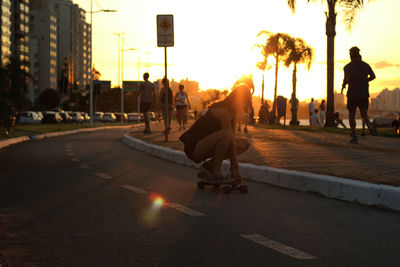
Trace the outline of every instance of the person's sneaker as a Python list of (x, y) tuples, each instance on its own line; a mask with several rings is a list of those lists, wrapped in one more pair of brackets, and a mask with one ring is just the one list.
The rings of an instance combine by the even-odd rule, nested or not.
[(371, 135), (375, 136), (377, 135), (377, 131), (376, 130), (372, 125), (370, 121), (367, 121), (366, 124), (371, 134)]
[(352, 135), (350, 140), (349, 143), (357, 144), (358, 143), (358, 139), (356, 135)]

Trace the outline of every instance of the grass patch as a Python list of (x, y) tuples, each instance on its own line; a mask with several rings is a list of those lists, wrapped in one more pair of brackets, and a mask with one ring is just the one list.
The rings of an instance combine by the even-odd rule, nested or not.
[[(84, 128), (90, 128), (90, 124), (67, 124), (62, 123), (58, 124), (17, 124), (13, 132), (6, 136), (1, 134), (0, 140), (5, 139), (19, 137), (28, 135), (29, 136), (53, 132), (67, 131), (72, 130)], [(116, 126), (122, 125), (119, 123), (114, 123), (110, 124), (102, 123), (97, 124), (97, 123), (93, 125), (93, 127)], [(123, 124), (126, 125), (128, 124)]]

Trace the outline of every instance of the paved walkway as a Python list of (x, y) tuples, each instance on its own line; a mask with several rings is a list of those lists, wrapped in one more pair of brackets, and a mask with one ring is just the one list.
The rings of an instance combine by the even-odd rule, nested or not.
[[(359, 144), (349, 144), (349, 135), (320, 132), (310, 132), (293, 130), (265, 129), (249, 126), (249, 133), (238, 133), (238, 135), (247, 137), (251, 144), (250, 150), (239, 156), (240, 161), (254, 164), (291, 170), (303, 171), (363, 181), (372, 183), (389, 185), (400, 187), (400, 138), (393, 138), (367, 135), (359, 138)], [(172, 123), (172, 130), (168, 137), (168, 142), (165, 142), (165, 137), (162, 133), (164, 127), (162, 123), (152, 125), (152, 135), (142, 135), (143, 128), (135, 128), (130, 136), (155, 144), (183, 151), (183, 145), (178, 139), (183, 132), (178, 130), (177, 123)]]

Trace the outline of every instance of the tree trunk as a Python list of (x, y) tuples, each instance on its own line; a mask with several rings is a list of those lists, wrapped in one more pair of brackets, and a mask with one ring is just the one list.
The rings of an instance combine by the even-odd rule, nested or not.
[[(297, 76), (297, 66), (295, 63), (294, 66), (292, 77), (292, 83), (293, 89), (292, 96), (291, 100), (293, 105), (293, 101), (296, 101), (296, 94)], [(298, 102), (297, 104), (297, 108), (293, 109), (291, 109), (292, 114), (292, 118), (290, 122), (290, 125), (298, 125), (297, 113), (298, 109)]]
[(265, 104), (264, 103), (264, 73), (263, 71), (262, 82), (262, 92), (261, 101), (261, 105)]
[(334, 1), (328, 5), (329, 10), (328, 11), (326, 23), (327, 47), (327, 101), (326, 120), (325, 127), (335, 127), (334, 120), (334, 41), (336, 33), (335, 31), (336, 21), (335, 5), (336, 1)]
[(278, 75), (279, 59), (277, 55), (276, 57), (275, 74), (275, 78), (274, 95), (273, 104), (273, 108), (272, 112), (274, 117), (274, 122), (275, 124), (276, 110), (276, 106), (277, 90)]

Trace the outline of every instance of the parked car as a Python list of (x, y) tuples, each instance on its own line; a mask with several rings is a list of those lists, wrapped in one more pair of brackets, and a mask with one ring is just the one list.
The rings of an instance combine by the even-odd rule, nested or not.
[(114, 122), (116, 121), (116, 117), (115, 117), (114, 113), (111, 113), (107, 112), (106, 114), (105, 112), (102, 118), (102, 121), (105, 122)]
[(40, 123), (41, 121), (39, 116), (36, 112), (30, 111), (26, 111), (28, 112), (23, 112), (19, 113), (18, 119), (18, 123), (25, 124), (31, 124)]
[(88, 113), (84, 112), (80, 113), (82, 114), (84, 121), (85, 122), (89, 122), (90, 121), (90, 117)]
[[(121, 113), (114, 113), (115, 117), (116, 117), (116, 121), (119, 122), (121, 121)], [(128, 120), (128, 115), (125, 113), (123, 113), (123, 119), (126, 123)]]
[(95, 112), (93, 115), (93, 120), (96, 121), (102, 121), (102, 120), (104, 113), (102, 112)]
[(62, 119), (62, 122), (65, 123), (71, 123), (73, 121), (72, 114), (71, 112), (66, 111), (62, 111), (59, 113)]
[(43, 113), (40, 111), (36, 111), (36, 115), (37, 114), (40, 121), (41, 122), (43, 118)]
[(72, 118), (73, 122), (79, 123), (83, 123), (84, 119), (84, 118), (81, 113), (82, 112), (73, 112), (72, 114)]
[(58, 112), (50, 111), (45, 111), (43, 115), (42, 123), (59, 123), (63, 120)]
[(139, 122), (141, 117), (139, 113), (128, 113), (128, 121), (131, 122)]

